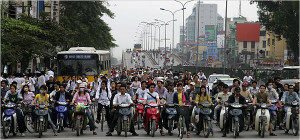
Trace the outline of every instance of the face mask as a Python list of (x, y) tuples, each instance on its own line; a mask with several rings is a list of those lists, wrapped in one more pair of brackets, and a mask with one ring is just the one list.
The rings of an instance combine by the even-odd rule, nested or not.
[(28, 91), (28, 88), (24, 88), (24, 91)]
[(195, 89), (196, 92), (200, 92), (200, 89), (198, 88)]
[(269, 89), (272, 89), (274, 87), (272, 86), (268, 86)]
[(84, 91), (84, 88), (80, 88), (80, 91)]
[(45, 92), (42, 90), (40, 90), (40, 93), (43, 94)]

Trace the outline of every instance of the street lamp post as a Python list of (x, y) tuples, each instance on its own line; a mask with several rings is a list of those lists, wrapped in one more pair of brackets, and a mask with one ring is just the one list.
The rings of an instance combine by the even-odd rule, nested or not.
[[(182, 8), (183, 14), (183, 37), (185, 38), (185, 31), (184, 20), (185, 22), (184, 15), (184, 10), (186, 9), (185, 6), (186, 4), (193, 1), (194, 0), (190, 0), (184, 3), (181, 2), (177, 0), (173, 0), (181, 4), (183, 9)], [(185, 39), (183, 41), (183, 46), (185, 43)]]
[[(185, 8), (180, 9), (173, 12), (169, 10), (162, 8), (159, 9), (162, 10), (167, 11), (171, 13), (173, 17), (173, 23), (172, 27), (173, 25), (172, 29), (173, 27), (172, 40), (172, 47), (174, 50), (174, 17), (175, 13), (181, 10), (184, 10)], [(171, 51), (171, 48), (170, 49)], [(172, 54), (172, 51), (171, 52)]]
[[(166, 25), (167, 26), (169, 22), (174, 21), (172, 20), (165, 22), (161, 20), (156, 19), (154, 20), (162, 22), (165, 26), (165, 58), (167, 54), (166, 51), (167, 53), (166, 48), (166, 27), (167, 29)], [(175, 19), (175, 21), (176, 21), (176, 20)]]
[[(158, 43), (159, 41), (158, 46), (158, 50), (159, 54), (157, 55), (160, 55), (160, 41), (161, 43), (160, 36), (160, 29), (163, 24), (155, 25), (154, 23), (154, 27), (158, 27), (159, 31), (159, 34), (158, 32), (159, 36)], [(158, 65), (159, 63), (159, 58), (158, 60)]]

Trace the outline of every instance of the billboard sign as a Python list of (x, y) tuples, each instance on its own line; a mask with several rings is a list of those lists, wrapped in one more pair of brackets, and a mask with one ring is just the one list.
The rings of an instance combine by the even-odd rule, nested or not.
[(215, 25), (205, 25), (205, 39), (208, 41), (216, 41), (217, 33), (217, 26)]

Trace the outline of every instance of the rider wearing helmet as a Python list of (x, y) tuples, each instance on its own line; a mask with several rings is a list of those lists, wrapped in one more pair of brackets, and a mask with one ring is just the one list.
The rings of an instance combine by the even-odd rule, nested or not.
[[(85, 84), (80, 84), (79, 87), (79, 92), (76, 92), (73, 98), (71, 105), (73, 105), (75, 101), (77, 103), (82, 102), (92, 104), (92, 103), (90, 99), (90, 95), (86, 92), (86, 89)], [(92, 116), (90, 108), (86, 108), (86, 112), (89, 120), (90, 131), (93, 131), (93, 135), (97, 135), (96, 131), (95, 130), (95, 126)]]

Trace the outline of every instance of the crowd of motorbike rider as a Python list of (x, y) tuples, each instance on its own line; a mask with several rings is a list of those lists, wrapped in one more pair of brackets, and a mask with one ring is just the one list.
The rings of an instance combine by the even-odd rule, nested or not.
[[(68, 127), (74, 128), (72, 115), (74, 110), (71, 106), (79, 102), (84, 102), (87, 104), (97, 104), (97, 111), (93, 112), (90, 108), (86, 109), (90, 130), (97, 136), (95, 123), (99, 123), (101, 118), (102, 107), (106, 112), (106, 119), (109, 130), (105, 136), (111, 136), (118, 122), (119, 115), (117, 112), (119, 104), (130, 104), (133, 108), (137, 101), (142, 98), (145, 111), (150, 107), (145, 105), (153, 102), (161, 106), (160, 109), (161, 117), (159, 123), (160, 135), (164, 135), (164, 128), (167, 128), (166, 104), (175, 104), (179, 106), (190, 105), (186, 110), (187, 116), (185, 120), (186, 134), (189, 139), (191, 128), (195, 127), (197, 136), (203, 128), (202, 118), (198, 122), (190, 120), (194, 106), (196, 106), (195, 112), (201, 118), (201, 103), (206, 102), (210, 104), (213, 111), (210, 115), (216, 121), (216, 125), (220, 126), (221, 101), (226, 106), (236, 102), (243, 105), (242, 111), (245, 112), (247, 105), (246, 99), (249, 99), (254, 106), (257, 103), (264, 103), (272, 105), (269, 99), (275, 99), (279, 101), (276, 105), (279, 109), (279, 128), (283, 129), (286, 122), (286, 112), (291, 102), (295, 101), (299, 102), (299, 82), (295, 82), (295, 86), (287, 84), (280, 84), (280, 77), (276, 77), (265, 84), (260, 85), (247, 73), (243, 80), (233, 79), (233, 85), (229, 86), (221, 81), (216, 81), (213, 87), (209, 87), (207, 79), (202, 70), (198, 73), (193, 73), (186, 71), (173, 71), (172, 69), (164, 70), (149, 68), (141, 68), (129, 69), (113, 68), (110, 76), (106, 75), (94, 76), (94, 81), (88, 82), (86, 75), (76, 76), (65, 77), (62, 82), (56, 81), (54, 77), (54, 72), (40, 73), (25, 75), (15, 74), (13, 78), (1, 76), (1, 91), (2, 111), (5, 103), (11, 102), (18, 105), (16, 111), (18, 128), (21, 136), (25, 136), (26, 127), (24, 121), (24, 115), (21, 108), (28, 105), (35, 109), (35, 104), (44, 103), (49, 105), (48, 122), (53, 130), (54, 136), (58, 136), (57, 123), (57, 111), (54, 109), (58, 101), (64, 101), (70, 104), (68, 111), (64, 113), (64, 128)], [(253, 107), (251, 114), (251, 127), (255, 128), (255, 116), (258, 108)], [(228, 119), (223, 130), (223, 138), (229, 132), (231, 119)], [(136, 121), (131, 121), (129, 132), (134, 136), (138, 136), (134, 127)], [(244, 112), (239, 116), (241, 121), (239, 131), (243, 131), (244, 127)], [(270, 123), (270, 136), (277, 136), (272, 131), (272, 126)], [(178, 123), (178, 115), (176, 115), (174, 125)], [(211, 134), (214, 135), (213, 127), (211, 124)], [(32, 117), (34, 121), (36, 117), (33, 112)], [(147, 117), (145, 112), (143, 118)], [(95, 122), (93, 116), (95, 112)], [(36, 126), (32, 123), (32, 127)], [(230, 113), (228, 118), (231, 118)]]

